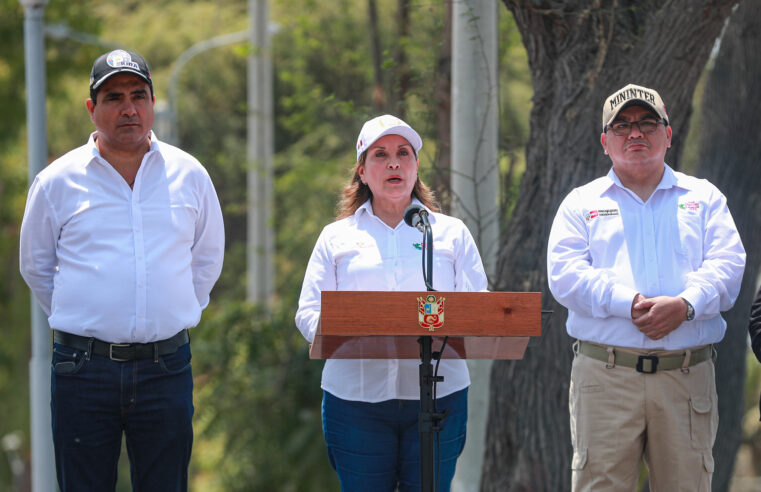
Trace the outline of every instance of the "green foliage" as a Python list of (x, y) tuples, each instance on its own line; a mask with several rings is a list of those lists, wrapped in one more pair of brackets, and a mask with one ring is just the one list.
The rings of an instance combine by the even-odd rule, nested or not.
[(293, 324), (293, 307), (275, 310), (271, 315), (246, 303), (222, 301), (205, 320), (202, 329), (193, 331), (193, 352), (202, 356), (193, 358), (197, 383), (196, 430), (204, 439), (211, 440), (221, 437), (225, 451), (216, 459), (209, 460), (207, 455), (196, 453), (194, 459), (201, 476), (213, 469), (214, 479), (205, 483), (204, 490), (238, 491), (331, 491), (337, 489), (337, 481), (330, 468), (322, 440), (319, 382), (322, 363), (308, 359), (307, 344)]

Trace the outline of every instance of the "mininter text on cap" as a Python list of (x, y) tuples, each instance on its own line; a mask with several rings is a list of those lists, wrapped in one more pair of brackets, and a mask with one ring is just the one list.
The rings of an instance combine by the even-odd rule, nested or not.
[(603, 106), (602, 119), (602, 131), (605, 132), (609, 124), (616, 118), (620, 111), (632, 105), (642, 105), (651, 109), (661, 118), (669, 125), (669, 120), (665, 105), (660, 95), (656, 90), (633, 84), (629, 84), (624, 87), (616, 91), (605, 99)]
[(356, 149), (357, 151), (357, 160), (359, 160), (362, 154), (376, 141), (385, 135), (394, 134), (404, 137), (412, 146), (416, 155), (422, 147), (422, 140), (418, 133), (404, 121), (399, 118), (392, 115), (387, 114), (379, 116), (365, 122), (358, 136)]
[(95, 97), (100, 86), (109, 78), (114, 75), (121, 73), (130, 73), (138, 76), (148, 83), (151, 91), (151, 95), (153, 95), (153, 88), (150, 70), (147, 63), (143, 57), (134, 52), (121, 49), (117, 49), (103, 54), (96, 59), (91, 70), (90, 83), (90, 95), (92, 100), (95, 101)]

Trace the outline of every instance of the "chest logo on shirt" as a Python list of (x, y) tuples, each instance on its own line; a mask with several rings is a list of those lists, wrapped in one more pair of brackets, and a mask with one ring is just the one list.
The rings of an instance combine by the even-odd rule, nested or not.
[(594, 219), (599, 217), (614, 216), (619, 216), (619, 209), (600, 209), (598, 210), (591, 210), (585, 214), (585, 220), (588, 222)]
[(690, 202), (681, 203), (678, 205), (679, 209), (685, 210), (691, 212), (698, 212), (700, 208), (700, 204), (698, 202), (694, 201), (688, 201)]
[(437, 328), (440, 328), (444, 323), (444, 306), (445, 298), (441, 297), (437, 298), (433, 295), (429, 295), (424, 298), (422, 297), (418, 297), (418, 317), (420, 326), (427, 329), (432, 332)]

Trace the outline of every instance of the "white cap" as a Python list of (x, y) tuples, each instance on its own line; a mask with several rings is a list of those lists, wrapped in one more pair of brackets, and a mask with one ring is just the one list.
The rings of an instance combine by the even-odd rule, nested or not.
[(376, 141), (385, 135), (394, 134), (404, 137), (411, 145), (417, 155), (422, 146), (422, 140), (418, 133), (402, 120), (394, 116), (388, 114), (377, 117), (365, 122), (359, 134), (357, 142), (357, 160), (359, 160), (360, 156), (366, 150)]
[(632, 84), (628, 85), (608, 96), (604, 103), (602, 117), (602, 131), (605, 132), (607, 128), (624, 108), (634, 105), (641, 105), (651, 109), (661, 118), (665, 121), (665, 125), (669, 125), (669, 120), (665, 105), (657, 91), (644, 87)]

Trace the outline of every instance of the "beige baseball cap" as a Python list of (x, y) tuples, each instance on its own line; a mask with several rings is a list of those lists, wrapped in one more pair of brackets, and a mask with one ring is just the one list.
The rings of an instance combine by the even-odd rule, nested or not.
[(386, 114), (372, 119), (364, 123), (357, 140), (357, 160), (359, 160), (361, 154), (380, 138), (386, 135), (393, 134), (399, 135), (405, 138), (412, 146), (417, 155), (422, 147), (422, 140), (418, 133), (404, 121), (394, 116)]
[(604, 102), (602, 116), (602, 131), (605, 132), (607, 127), (616, 117), (621, 110), (632, 105), (642, 105), (652, 109), (658, 116), (664, 120), (666, 125), (669, 125), (669, 120), (665, 105), (657, 91), (644, 87), (632, 84), (630, 84), (608, 96)]

